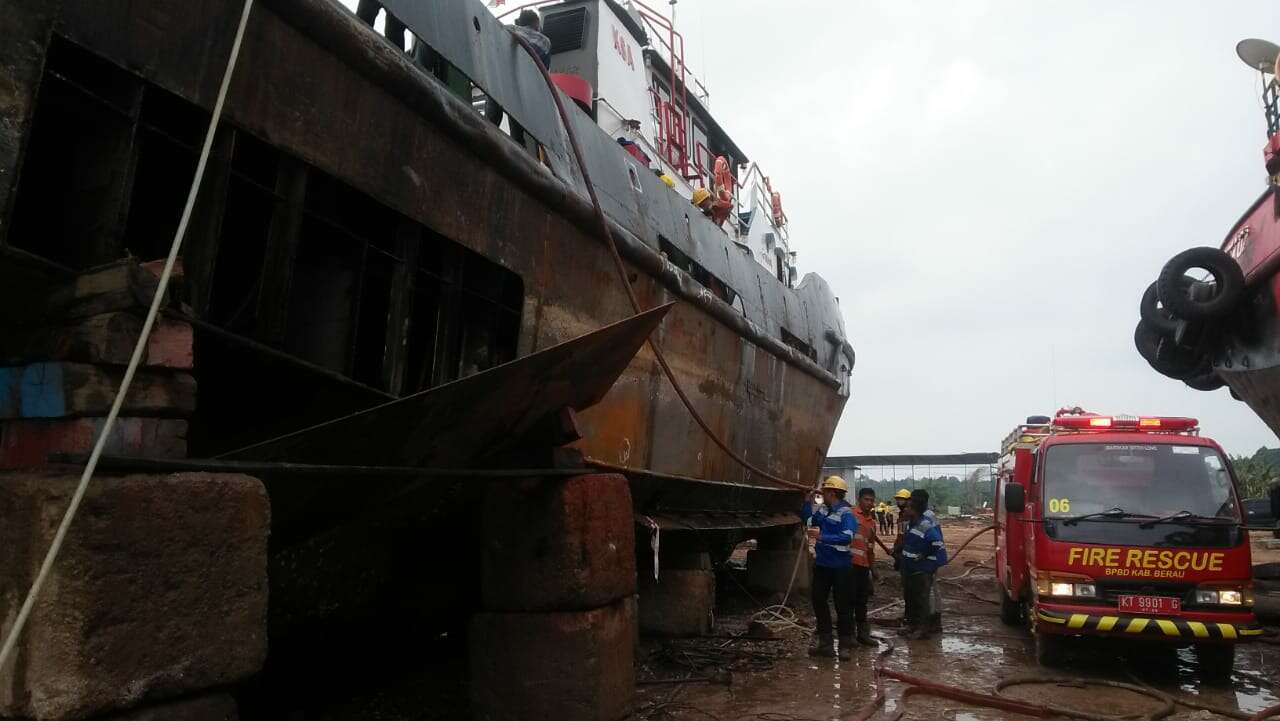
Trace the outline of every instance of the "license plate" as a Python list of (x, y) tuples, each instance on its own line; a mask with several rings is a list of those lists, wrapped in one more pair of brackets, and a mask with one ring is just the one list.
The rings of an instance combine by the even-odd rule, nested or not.
[(1181, 602), (1178, 598), (1159, 596), (1123, 595), (1119, 597), (1119, 611), (1149, 614), (1163, 614), (1167, 615), (1180, 613)]

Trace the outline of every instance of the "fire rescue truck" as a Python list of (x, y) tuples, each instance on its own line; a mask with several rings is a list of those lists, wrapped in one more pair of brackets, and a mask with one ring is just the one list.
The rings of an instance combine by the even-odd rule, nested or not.
[(1195, 646), (1202, 671), (1210, 675), (1230, 674), (1236, 644), (1262, 634), (1253, 613), (1250, 548), (1231, 467), (1219, 444), (1200, 435), (1196, 418), (1104, 416), (1075, 409), (1059, 411), (1055, 417), (1031, 416), (1003, 441), (997, 490), (997, 540), (996, 573), (1001, 592), (1001, 618), (1009, 625), (1028, 624), (1034, 637), (1038, 662), (1054, 666), (1070, 636), (1103, 636)]

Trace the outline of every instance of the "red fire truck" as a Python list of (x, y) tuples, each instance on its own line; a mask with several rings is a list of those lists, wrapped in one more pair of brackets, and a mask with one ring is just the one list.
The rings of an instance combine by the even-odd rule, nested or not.
[(996, 572), (1002, 595), (1001, 618), (1010, 625), (1029, 624), (1041, 665), (1054, 665), (1064, 642), (1072, 636), (1107, 636), (1195, 646), (1203, 673), (1230, 674), (1236, 644), (1262, 634), (1254, 615), (1250, 549), (1230, 463), (1217, 443), (1199, 435), (1195, 418), (1104, 416), (1073, 409), (1059, 411), (1055, 417), (1032, 416), (1003, 441), (996, 504), (998, 522)]

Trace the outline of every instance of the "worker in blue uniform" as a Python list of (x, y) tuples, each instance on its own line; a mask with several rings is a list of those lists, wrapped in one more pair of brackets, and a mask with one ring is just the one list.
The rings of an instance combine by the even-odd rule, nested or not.
[[(806, 503), (802, 512), (803, 520), (811, 527), (810, 536), (816, 537), (815, 560), (811, 585), (813, 608), (816, 621), (816, 636), (808, 654), (812, 656), (837, 656), (841, 660), (850, 660), (854, 634), (853, 610), (855, 585), (851, 545), (858, 529), (858, 521), (851, 505), (845, 499), (848, 489), (847, 483), (839, 476), (830, 476), (821, 485), (823, 504), (815, 508), (811, 502)], [(839, 644), (837, 648), (833, 643), (831, 611), (828, 604), (830, 595), (834, 597)]]
[(928, 511), (928, 494), (922, 491), (912, 494), (905, 509), (905, 517), (908, 526), (900, 553), (900, 559), (906, 605), (902, 635), (912, 639), (925, 639), (940, 629), (940, 608), (936, 599), (935, 576), (938, 569), (947, 563), (947, 553), (942, 534), (935, 515)]

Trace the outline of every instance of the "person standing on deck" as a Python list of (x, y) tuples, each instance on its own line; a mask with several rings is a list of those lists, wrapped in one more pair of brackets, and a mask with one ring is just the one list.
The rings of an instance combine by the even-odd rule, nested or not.
[[(520, 11), (514, 23), (508, 30), (526, 41), (534, 48), (540, 61), (549, 69), (550, 61), (551, 40), (541, 31), (542, 25), (541, 17), (535, 10), (527, 8)], [(488, 97), (485, 106), (485, 116), (493, 125), (500, 125), (504, 116), (504, 110), (492, 97)], [(512, 117), (509, 124), (511, 137), (520, 145), (525, 146), (526, 142), (524, 129)]]
[[(816, 536), (816, 555), (811, 585), (813, 607), (816, 623), (816, 636), (809, 655), (829, 657), (835, 655), (841, 660), (850, 660), (854, 631), (853, 617), (854, 573), (851, 545), (858, 531), (859, 524), (853, 509), (845, 499), (848, 488), (847, 483), (839, 476), (832, 476), (823, 481), (821, 488), (824, 504), (814, 509), (811, 502), (806, 502), (802, 512), (802, 519), (812, 527), (809, 535)], [(834, 595), (839, 646), (837, 651), (833, 645), (832, 622), (828, 599)]]

